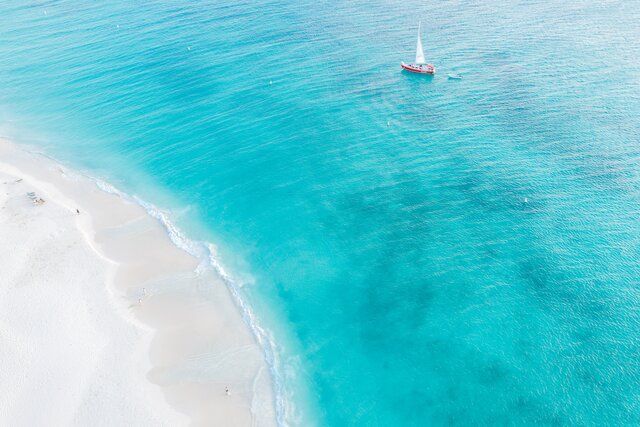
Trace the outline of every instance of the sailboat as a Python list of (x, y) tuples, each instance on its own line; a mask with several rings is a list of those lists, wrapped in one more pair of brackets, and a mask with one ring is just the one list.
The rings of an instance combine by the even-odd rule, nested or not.
[(423, 50), (421, 38), (421, 26), (419, 22), (417, 41), (415, 62), (407, 64), (401, 61), (401, 67), (405, 70), (416, 73), (427, 74), (435, 74), (435, 66), (426, 63)]

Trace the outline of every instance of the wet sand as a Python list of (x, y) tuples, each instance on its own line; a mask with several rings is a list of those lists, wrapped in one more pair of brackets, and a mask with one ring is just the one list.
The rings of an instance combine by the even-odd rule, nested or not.
[(100, 189), (93, 180), (72, 171), (43, 156), (28, 151), (0, 139), (0, 331), (0, 409), (0, 419), (13, 425), (73, 424), (138, 425), (276, 425), (270, 374), (261, 350), (223, 281), (196, 258), (174, 244), (162, 223), (133, 201)]

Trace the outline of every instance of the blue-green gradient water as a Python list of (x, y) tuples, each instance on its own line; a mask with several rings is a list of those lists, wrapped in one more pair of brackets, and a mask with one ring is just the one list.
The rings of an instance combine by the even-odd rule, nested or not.
[[(297, 425), (356, 426), (395, 426), (455, 424), (640, 424), (640, 4), (636, 1), (482, 1), (356, 0), (347, 2), (308, 0), (15, 1), (9, 0), (0, 4), (0, 130), (4, 136), (33, 146), (165, 209), (190, 238), (215, 243), (218, 257), (275, 343), (278, 394), (287, 402), (279, 408), (281, 421)], [(398, 63), (412, 59), (418, 20), (422, 20), (426, 56), (439, 70), (434, 78), (401, 73)], [(447, 80), (447, 73), (463, 74), (463, 80)]]

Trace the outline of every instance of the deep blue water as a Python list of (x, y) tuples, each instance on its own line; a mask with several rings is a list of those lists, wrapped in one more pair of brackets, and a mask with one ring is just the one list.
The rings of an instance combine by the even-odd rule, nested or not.
[[(171, 212), (174, 220), (191, 238), (215, 243), (219, 257), (277, 344), (277, 369), (288, 409), (280, 414), (291, 424), (392, 426), (456, 424), (640, 424), (640, 24), (640, 4), (636, 1), (367, 1), (335, 2), (300, 0), (212, 1), (8, 1), (0, 4), (0, 130), (3, 135), (38, 148)], [(434, 78), (400, 73), (399, 62), (413, 57), (417, 20), (422, 20), (426, 56), (439, 70)], [(462, 73), (463, 80), (447, 80), (447, 73)]]

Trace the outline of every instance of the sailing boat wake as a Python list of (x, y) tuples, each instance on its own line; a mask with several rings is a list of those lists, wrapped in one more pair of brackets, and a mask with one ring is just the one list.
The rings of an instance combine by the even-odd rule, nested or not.
[(408, 64), (401, 62), (401, 67), (405, 70), (415, 73), (426, 74), (435, 74), (435, 66), (426, 63), (421, 39), (421, 25), (419, 22), (416, 51), (415, 62)]

